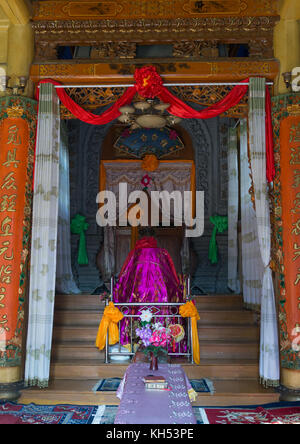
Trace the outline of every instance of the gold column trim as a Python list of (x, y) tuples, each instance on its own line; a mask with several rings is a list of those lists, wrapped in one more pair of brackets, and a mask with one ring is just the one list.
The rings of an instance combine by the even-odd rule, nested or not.
[(6, 112), (7, 112), (8, 117), (22, 117), (24, 113), (24, 109), (21, 107), (17, 106), (14, 106), (7, 108)]
[(21, 368), (19, 367), (1, 367), (0, 370), (0, 384), (7, 384), (19, 382), (21, 379)]
[(289, 388), (287, 389), (296, 390), (300, 390), (300, 370), (295, 370), (282, 368), (281, 371), (281, 382), (283, 386)]
[(296, 104), (292, 105), (289, 105), (287, 108), (287, 110), (290, 116), (296, 116), (300, 115), (300, 104)]

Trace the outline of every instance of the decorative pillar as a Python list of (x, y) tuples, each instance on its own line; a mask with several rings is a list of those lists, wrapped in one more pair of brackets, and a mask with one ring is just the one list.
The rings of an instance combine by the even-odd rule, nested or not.
[(275, 259), (278, 268), (280, 283), (279, 310), (279, 316), (281, 351), (281, 378), (282, 392), (281, 399), (291, 401), (300, 400), (300, 95), (286, 95), (273, 98), (273, 118), (275, 141), (276, 177), (274, 187), (275, 213)]
[(34, 153), (36, 130), (37, 108), (36, 102), (30, 99), (18, 96), (0, 98), (0, 401), (17, 399), (19, 395), (18, 390), (21, 385), (23, 374), (22, 368), (23, 334), (30, 242)]

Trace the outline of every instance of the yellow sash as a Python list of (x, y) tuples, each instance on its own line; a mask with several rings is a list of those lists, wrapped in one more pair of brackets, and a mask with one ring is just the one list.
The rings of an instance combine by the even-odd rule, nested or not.
[(118, 308), (114, 306), (113, 302), (109, 302), (109, 305), (105, 309), (100, 323), (96, 340), (96, 345), (100, 350), (104, 349), (106, 344), (107, 330), (109, 335), (109, 345), (113, 345), (119, 342), (119, 332), (118, 323), (124, 316)]
[(193, 353), (193, 357), (194, 361), (196, 364), (200, 364), (200, 350), (198, 334), (197, 326), (197, 322), (200, 318), (199, 314), (193, 302), (189, 301), (184, 305), (180, 307), (179, 311), (181, 316), (184, 317), (190, 317), (191, 319), (192, 337)]

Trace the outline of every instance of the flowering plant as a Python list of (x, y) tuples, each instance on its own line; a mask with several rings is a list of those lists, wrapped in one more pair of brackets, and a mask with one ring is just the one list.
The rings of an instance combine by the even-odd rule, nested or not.
[(141, 322), (141, 328), (136, 328), (136, 334), (140, 339), (141, 344), (145, 347), (143, 351), (145, 354), (152, 353), (156, 356), (161, 352), (164, 353), (168, 353), (166, 348), (169, 341), (170, 342), (172, 338), (170, 333), (168, 329), (163, 326), (160, 322), (155, 323), (151, 323), (153, 316), (150, 310), (144, 310), (140, 316)]

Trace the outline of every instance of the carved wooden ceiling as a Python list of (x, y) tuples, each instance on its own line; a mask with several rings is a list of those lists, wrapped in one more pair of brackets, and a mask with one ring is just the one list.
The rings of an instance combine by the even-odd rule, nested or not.
[[(36, 84), (40, 79), (49, 77), (60, 81), (65, 84), (131, 84), (135, 68), (147, 64), (154, 64), (166, 83), (173, 83), (238, 81), (250, 76), (264, 76), (274, 81), (279, 71), (279, 63), (274, 59), (273, 46), (273, 29), (279, 19), (276, 0), (131, 0), (75, 1), (59, 0), (55, 1), (42, 0), (33, 2), (33, 25), (35, 36), (35, 61), (31, 70), (31, 80)], [(95, 108), (99, 101), (104, 105), (107, 101), (113, 100), (111, 90), (102, 93), (94, 90), (72, 91), (73, 97), (89, 109)], [(172, 58), (141, 59), (137, 57), (138, 45), (168, 45), (172, 47)], [(58, 51), (59, 47), (91, 47), (91, 57), (87, 60), (59, 60)], [(220, 56), (220, 45), (247, 47), (249, 57), (227, 58)], [(205, 105), (213, 102), (212, 94), (204, 98), (205, 92), (200, 88), (190, 95), (195, 102)], [(240, 116), (243, 111), (239, 109), (235, 114)], [(103, 94), (103, 100), (98, 98)]]
[(134, 58), (136, 44), (140, 42), (156, 43), (172, 42), (174, 46), (174, 56), (183, 58), (192, 57), (216, 57), (215, 49), (219, 43), (243, 43), (249, 46), (250, 57), (273, 58), (273, 29), (278, 19), (276, 0), (205, 0), (201, 1), (189, 0), (139, 0), (71, 1), (60, 0), (56, 1), (34, 1), (33, 23), (36, 39), (36, 59), (55, 59), (57, 45), (87, 45), (100, 48), (99, 57)]

